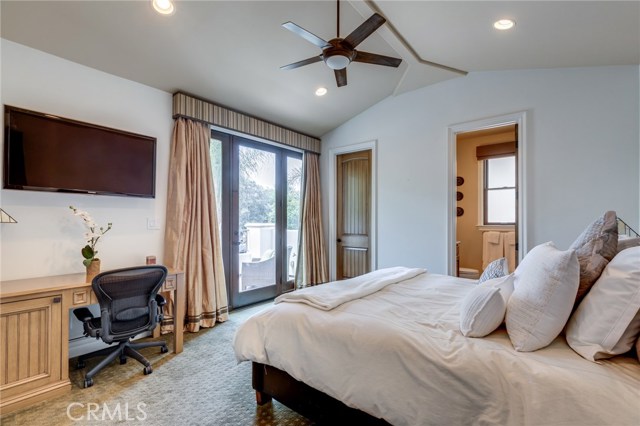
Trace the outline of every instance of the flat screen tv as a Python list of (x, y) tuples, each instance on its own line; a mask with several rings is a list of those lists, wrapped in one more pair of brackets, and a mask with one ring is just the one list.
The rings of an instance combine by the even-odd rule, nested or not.
[(5, 105), (4, 176), (4, 189), (15, 189), (142, 197), (155, 198), (155, 168), (156, 142), (155, 138), (77, 121)]

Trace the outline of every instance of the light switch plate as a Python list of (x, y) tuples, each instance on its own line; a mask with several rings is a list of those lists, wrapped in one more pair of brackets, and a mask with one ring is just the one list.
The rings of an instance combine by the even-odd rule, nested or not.
[(150, 230), (159, 230), (160, 228), (160, 227), (156, 219), (157, 218), (147, 218), (147, 229)]

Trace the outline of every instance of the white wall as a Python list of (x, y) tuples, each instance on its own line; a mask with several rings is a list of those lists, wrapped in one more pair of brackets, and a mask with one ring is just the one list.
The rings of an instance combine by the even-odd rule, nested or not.
[[(19, 224), (2, 224), (0, 238), (0, 278), (3, 280), (84, 272), (80, 250), (85, 243), (82, 221), (71, 214), (68, 206), (73, 205), (90, 213), (99, 224), (113, 223), (113, 229), (97, 244), (103, 270), (145, 263), (145, 255), (155, 255), (162, 260), (170, 140), (172, 127), (171, 110), (171, 94), (62, 59), (6, 40), (1, 40), (1, 103), (151, 136), (157, 138), (156, 199), (124, 197), (79, 195), (12, 190), (0, 190), (0, 206), (17, 220)], [(156, 218), (161, 230), (147, 230), (147, 218)]]
[(637, 230), (640, 219), (640, 205), (639, 66), (620, 66), (567, 69), (490, 72), (475, 73), (384, 100), (322, 137), (321, 172), (326, 235), (329, 235), (329, 198), (333, 197), (328, 176), (331, 149), (370, 140), (378, 140), (378, 200), (377, 204), (378, 268), (399, 265), (427, 267), (431, 272), (447, 273), (447, 130), (449, 125), (522, 111), (527, 111), (527, 146), (526, 159), (528, 248), (552, 239), (561, 248), (566, 248), (591, 221), (608, 209), (616, 210), (619, 216)]

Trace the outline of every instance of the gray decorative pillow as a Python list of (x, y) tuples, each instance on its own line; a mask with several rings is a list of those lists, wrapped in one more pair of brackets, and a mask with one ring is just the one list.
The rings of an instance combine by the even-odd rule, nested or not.
[(583, 231), (570, 247), (570, 250), (575, 250), (577, 255), (580, 267), (580, 280), (576, 300), (581, 300), (598, 278), (607, 264), (617, 254), (618, 234), (616, 215), (615, 211), (607, 211), (603, 216), (597, 219)]
[(508, 275), (508, 264), (506, 258), (502, 257), (502, 258), (495, 260), (488, 265), (483, 272), (478, 281), (478, 285), (479, 284), (491, 279), (498, 278)]

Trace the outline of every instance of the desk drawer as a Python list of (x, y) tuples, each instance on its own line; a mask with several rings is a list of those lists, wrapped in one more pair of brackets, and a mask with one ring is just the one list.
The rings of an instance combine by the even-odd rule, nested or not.
[(176, 289), (176, 277), (174, 276), (168, 276), (165, 282), (162, 287), (161, 291), (172, 291)]

